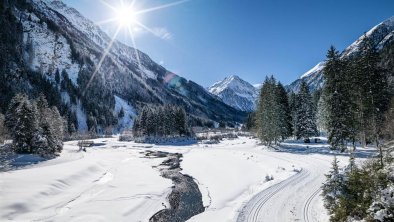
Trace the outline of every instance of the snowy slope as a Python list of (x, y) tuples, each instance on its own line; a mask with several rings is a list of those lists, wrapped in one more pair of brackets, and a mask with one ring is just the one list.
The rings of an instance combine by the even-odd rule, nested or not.
[[(394, 40), (394, 16), (390, 18), (374, 27), (365, 34), (370, 38), (371, 38), (376, 48), (379, 50), (383, 49), (388, 43)], [(297, 80), (286, 87), (290, 90), (297, 92), (299, 89), (302, 79), (306, 82), (311, 90), (315, 90), (320, 88), (324, 85), (323, 74), (323, 70), (325, 66), (325, 62), (323, 60), (310, 70), (304, 74)], [(360, 45), (364, 39), (364, 35), (359, 38), (342, 52), (341, 56), (342, 60), (348, 58), (358, 53)]]
[(216, 83), (208, 88), (209, 92), (219, 97), (227, 104), (239, 110), (249, 112), (254, 111), (256, 107), (256, 103), (258, 95), (258, 90), (254, 86), (235, 75), (227, 77), (223, 80)]
[(121, 98), (117, 96), (115, 96), (115, 103), (116, 101), (115, 108), (115, 112), (119, 114), (122, 109), (124, 113), (124, 115), (123, 117), (119, 119), (119, 130), (122, 129), (128, 129), (132, 127), (134, 122), (134, 118), (136, 117), (136, 112), (134, 108), (128, 104), (128, 102)]

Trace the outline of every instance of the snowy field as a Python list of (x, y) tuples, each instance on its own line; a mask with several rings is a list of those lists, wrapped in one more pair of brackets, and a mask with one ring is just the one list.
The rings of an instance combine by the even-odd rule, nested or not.
[[(243, 137), (233, 140), (225, 140), (219, 144), (209, 145), (198, 144), (186, 146), (162, 146), (120, 142), (116, 138), (95, 140), (96, 145), (85, 152), (78, 152), (77, 141), (65, 143), (64, 150), (60, 157), (15, 171), (0, 173), (0, 221), (148, 221), (153, 214), (169, 206), (166, 197), (171, 191), (172, 181), (160, 176), (160, 172), (156, 167), (166, 158), (144, 158), (144, 152), (148, 150), (159, 150), (174, 153), (182, 153), (184, 157), (181, 163), (182, 173), (193, 176), (199, 185), (206, 211), (194, 217), (188, 221), (322, 221), (328, 221), (319, 193), (321, 184), (324, 180), (324, 174), (329, 170), (333, 155), (324, 144), (307, 145), (295, 142), (286, 143), (277, 150), (272, 150), (260, 145), (253, 139)], [(348, 156), (341, 155), (337, 157), (342, 165), (348, 163)], [(371, 154), (372, 150), (360, 150), (358, 156), (366, 156)]]

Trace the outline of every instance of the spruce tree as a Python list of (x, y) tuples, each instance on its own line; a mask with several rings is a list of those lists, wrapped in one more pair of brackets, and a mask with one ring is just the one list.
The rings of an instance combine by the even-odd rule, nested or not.
[(340, 174), (339, 170), (338, 161), (335, 155), (334, 157), (331, 169), (328, 174), (324, 175), (326, 176), (326, 181), (323, 185), (322, 188), (324, 200), (324, 205), (328, 210), (331, 215), (336, 209), (338, 200), (342, 194), (341, 192), (343, 188), (344, 184), (344, 182), (342, 174)]
[(7, 112), (7, 117), (6, 122), (9, 129), (10, 129), (13, 142), (14, 151), (18, 153), (24, 153), (31, 154), (36, 152), (34, 145), (34, 141), (36, 137), (37, 132), (39, 132), (39, 128), (38, 115), (37, 107), (29, 101), (26, 95), (19, 94), (12, 99), (11, 103)]
[(291, 136), (293, 131), (292, 126), (292, 119), (288, 95), (285, 89), (281, 83), (279, 82), (277, 85), (277, 96), (279, 108), (279, 122), (282, 140), (283, 140)]
[(309, 91), (309, 89), (305, 81), (301, 82), (300, 90), (296, 97), (296, 108), (295, 119), (296, 117), (295, 124), (295, 135), (298, 140), (302, 138), (307, 139), (310, 137), (318, 135), (317, 134), (316, 118), (315, 109), (312, 101), (312, 97)]
[(258, 109), (256, 113), (256, 117), (258, 129), (258, 135), (259, 139), (269, 146), (274, 142), (275, 143), (281, 140), (281, 136), (280, 111), (280, 107), (278, 102), (277, 87), (276, 81), (272, 75), (270, 78), (267, 77), (264, 82), (260, 92), (260, 97), (258, 107)]
[(63, 120), (59, 112), (56, 107), (49, 108), (48, 102), (42, 93), (36, 102), (38, 111), (39, 123), (39, 130), (34, 139), (33, 144), (38, 154), (45, 156), (53, 155), (61, 152), (63, 147), (64, 129)]
[(317, 106), (317, 112), (316, 117), (317, 123), (317, 127), (320, 132), (326, 132), (328, 127), (327, 128), (328, 117), (327, 99), (325, 93), (322, 93), (319, 99)]
[(379, 55), (370, 38), (365, 35), (360, 48), (361, 54), (356, 60), (357, 72), (356, 78), (360, 80), (358, 89), (362, 97), (360, 104), (362, 107), (361, 111), (362, 112), (362, 127), (368, 128), (372, 136), (370, 139), (375, 142), (377, 147), (380, 147), (379, 141), (384, 123), (384, 114), (388, 107), (390, 100), (388, 80), (387, 74), (385, 72), (379, 65), (380, 59)]
[(297, 118), (296, 119), (297, 107), (297, 98), (296, 94), (292, 91), (289, 95), (289, 101), (290, 113), (292, 121), (292, 135), (295, 136), (295, 129)]
[(5, 139), (8, 132), (8, 130), (5, 125), (5, 117), (4, 115), (0, 113), (0, 144), (4, 142)]
[(323, 71), (324, 74), (325, 84), (324, 92), (327, 111), (327, 123), (328, 139), (330, 144), (333, 149), (339, 148), (343, 151), (346, 149), (348, 141), (354, 138), (354, 123), (353, 118), (349, 118), (353, 115), (352, 106), (351, 95), (349, 90), (351, 87), (346, 75), (345, 71), (346, 65), (340, 58), (339, 52), (332, 46), (328, 51), (327, 56), (326, 65)]

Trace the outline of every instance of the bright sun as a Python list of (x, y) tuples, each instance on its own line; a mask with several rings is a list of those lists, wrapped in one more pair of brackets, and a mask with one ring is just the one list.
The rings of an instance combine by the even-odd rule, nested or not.
[(133, 25), (137, 20), (136, 12), (134, 8), (132, 7), (121, 7), (117, 9), (116, 10), (116, 19), (120, 26), (124, 27), (126, 26)]

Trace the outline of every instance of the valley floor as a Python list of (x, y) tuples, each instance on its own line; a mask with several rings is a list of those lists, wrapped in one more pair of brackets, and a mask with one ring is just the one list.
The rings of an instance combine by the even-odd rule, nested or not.
[[(182, 173), (194, 177), (202, 194), (205, 212), (193, 217), (189, 221), (314, 221), (328, 221), (328, 217), (324, 210), (319, 188), (324, 180), (324, 174), (328, 172), (333, 156), (325, 144), (305, 144), (289, 141), (276, 150), (269, 149), (260, 145), (253, 139), (243, 137), (233, 140), (225, 140), (219, 144), (211, 145), (198, 144), (186, 146), (162, 146), (120, 142), (116, 138), (95, 140), (96, 145), (85, 152), (78, 152), (77, 141), (67, 142), (60, 157), (18, 170), (0, 173), (0, 221), (148, 221), (151, 216), (160, 210), (170, 206), (166, 198), (171, 193), (172, 181), (161, 177), (158, 167), (166, 158), (145, 158), (146, 151), (157, 150), (173, 153), (183, 153), (183, 159), (181, 163)], [(374, 150), (358, 150), (358, 156), (364, 157), (372, 154)], [(342, 166), (348, 162), (348, 157), (340, 154), (338, 158)]]

